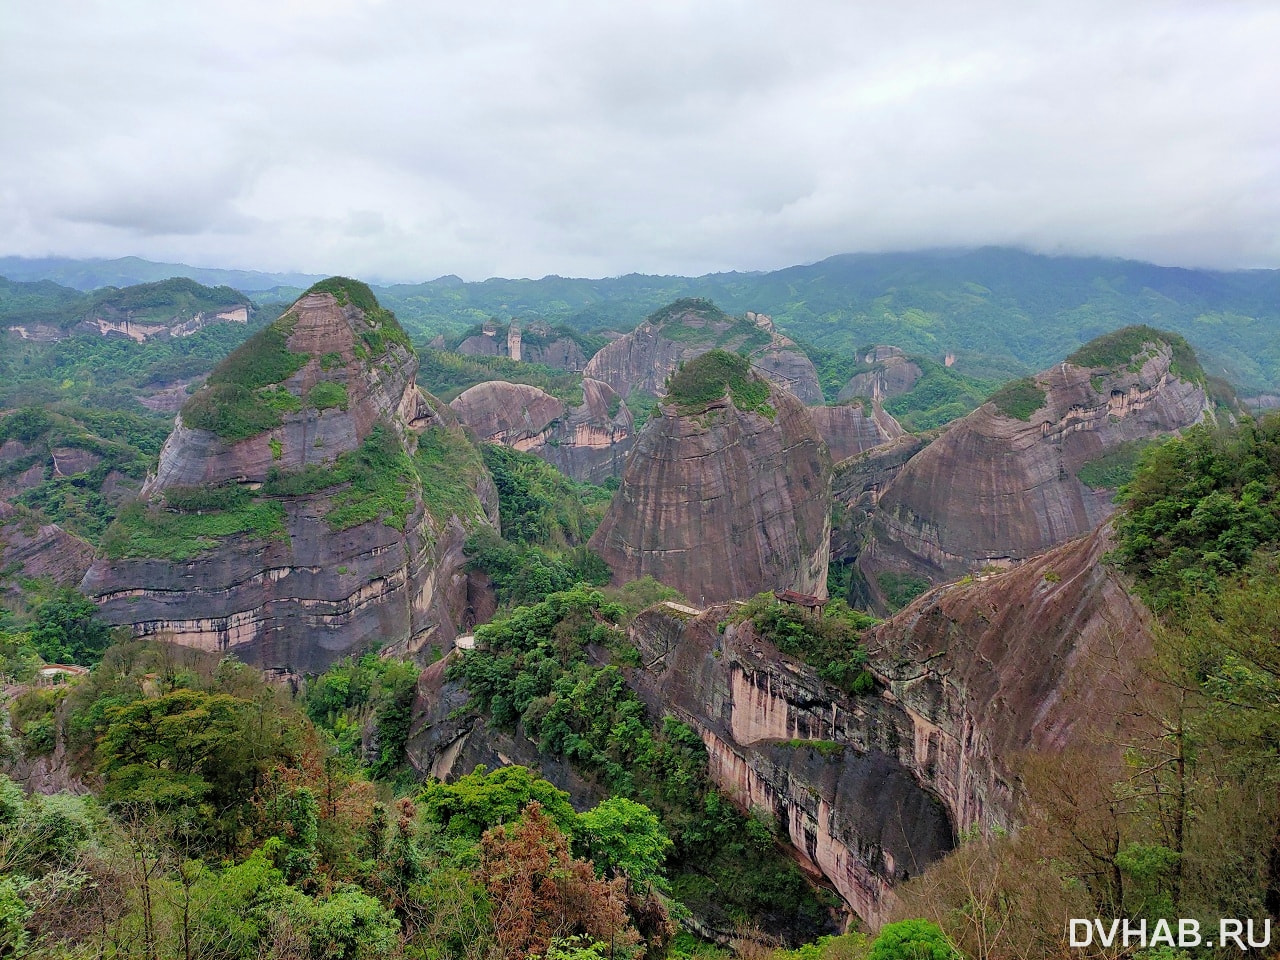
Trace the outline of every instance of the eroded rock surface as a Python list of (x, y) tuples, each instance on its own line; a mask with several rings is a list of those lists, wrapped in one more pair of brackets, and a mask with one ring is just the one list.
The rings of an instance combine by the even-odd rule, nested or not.
[(917, 874), (953, 846), (952, 828), (942, 804), (920, 782), (899, 755), (901, 742), (910, 733), (910, 717), (896, 706), (875, 698), (850, 699), (818, 678), (811, 667), (787, 657), (757, 636), (750, 622), (718, 628), (732, 608), (721, 606), (692, 617), (659, 605), (639, 615), (629, 631), (647, 666), (631, 678), (638, 692), (655, 713), (672, 712), (696, 729), (707, 746), (711, 778), (744, 810), (762, 812), (781, 823), (803, 867), (826, 878), (858, 915), (874, 925), (885, 920), (893, 904), (892, 885)]
[[(171, 493), (201, 490), (250, 492), (260, 503), (283, 511), (282, 529), (263, 535), (248, 531), (213, 538), (182, 560), (109, 531), (105, 543), (123, 543), (95, 561), (81, 587), (97, 600), (107, 621), (202, 649), (233, 653), (253, 664), (281, 673), (318, 672), (348, 653), (383, 646), (409, 655), (431, 645), (446, 650), (469, 615), (463, 543), (475, 524), (496, 523), (496, 492), (476, 453), (447, 408), (416, 387), (416, 359), (393, 318), (375, 320), (356, 305), (329, 292), (312, 292), (299, 299), (277, 322), (287, 334), (287, 350), (306, 359), (296, 371), (271, 389), (296, 397), (300, 408), (283, 414), (278, 425), (239, 440), (186, 425), (180, 415), (143, 495), (147, 511), (164, 511)], [(342, 522), (334, 504), (350, 484), (329, 479), (339, 457), (370, 449), (376, 434), (388, 442), (372, 452), (369, 471), (383, 471), (396, 491), (363, 522)], [(292, 492), (271, 493), (270, 484), (295, 476), (312, 478)], [(321, 383), (346, 399), (317, 405), (313, 391)], [(436, 458), (418, 474), (418, 453), (438, 449), (454, 452)], [(450, 501), (436, 502), (430, 493), (448, 481), (455, 489)]]
[(770, 412), (743, 412), (726, 396), (686, 414), (674, 404), (663, 404), (641, 432), (609, 510), (589, 544), (610, 564), (619, 583), (651, 575), (700, 604), (748, 596), (766, 589), (790, 589), (824, 596), (829, 549), (831, 460), (807, 409), (793, 395), (769, 384)]
[(856, 397), (865, 397), (877, 402), (910, 392), (923, 373), (918, 364), (908, 358), (901, 349), (891, 346), (876, 346), (863, 356), (862, 362), (870, 368), (854, 375), (841, 390), (837, 398), (838, 402), (845, 402)]
[(809, 413), (823, 440), (827, 443), (833, 462), (838, 463), (906, 434), (898, 422), (877, 403), (868, 403), (823, 407), (811, 407)]
[(62, 586), (72, 586), (78, 583), (93, 561), (94, 549), (88, 542), (67, 532), (59, 525), (46, 522), (35, 513), (0, 500), (0, 567), (9, 576), (18, 571), (22, 577), (47, 578)]
[(640, 614), (629, 631), (645, 665), (630, 678), (652, 710), (673, 712), (699, 732), (708, 748), (712, 777), (745, 809), (762, 809), (785, 825), (790, 841), (809, 868), (820, 871), (859, 915), (875, 926), (890, 914), (894, 887), (949, 850), (958, 832), (1014, 828), (1020, 799), (1016, 764), (1025, 751), (1050, 751), (1081, 743), (1105, 742), (1123, 722), (1114, 707), (1137, 682), (1137, 666), (1151, 648), (1150, 615), (1101, 557), (1112, 545), (1105, 528), (997, 575), (936, 589), (869, 633), (870, 667), (879, 682), (877, 693), (851, 698), (819, 679), (813, 667), (788, 657), (760, 638), (750, 623), (725, 624), (733, 609), (727, 605), (689, 614), (662, 604)]
[(872, 543), (859, 560), (870, 581), (878, 571), (914, 572), (936, 580), (951, 579), (987, 566), (1015, 563), (1092, 530), (1113, 512), (1112, 490), (1092, 490), (1077, 477), (1081, 467), (1125, 443), (1161, 435), (1190, 426), (1204, 418), (1212, 406), (1202, 385), (1171, 371), (1172, 348), (1164, 343), (1153, 344), (1129, 367), (1101, 371), (1062, 362), (1034, 378), (1045, 399), (1027, 420), (1009, 415), (990, 402), (952, 425), (905, 466), (880, 497), (874, 519)]
[(583, 403), (575, 408), (533, 386), (496, 381), (479, 384), (465, 391), (449, 404), (461, 423), (481, 441), (499, 443), (538, 456), (576, 480), (598, 483), (620, 474), (634, 442), (633, 418), (625, 404), (607, 384), (586, 377), (583, 382)]
[(562, 330), (556, 331), (545, 323), (537, 321), (523, 325), (518, 321), (514, 320), (505, 326), (490, 322), (484, 324), (480, 333), (466, 338), (456, 348), (458, 353), (475, 356), (500, 356), (527, 363), (534, 363), (562, 370), (574, 372), (583, 370), (587, 362), (587, 358), (578, 342)]
[(716, 347), (748, 356), (755, 368), (808, 404), (822, 404), (823, 397), (814, 365), (793, 341), (776, 331), (767, 315), (749, 314), (745, 320), (729, 316), (706, 300), (681, 300), (653, 314), (630, 333), (607, 344), (586, 363), (585, 375), (608, 383), (620, 396), (627, 397), (635, 390), (659, 397), (665, 396), (667, 378), (680, 365)]

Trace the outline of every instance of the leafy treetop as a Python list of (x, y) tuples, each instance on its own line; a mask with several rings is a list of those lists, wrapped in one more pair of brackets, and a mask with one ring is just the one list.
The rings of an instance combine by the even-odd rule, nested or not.
[(743, 356), (716, 349), (707, 352), (686, 363), (672, 375), (667, 385), (667, 400), (675, 405), (681, 415), (700, 412), (728, 393), (735, 407), (744, 412), (757, 412), (772, 415), (768, 382), (751, 371), (749, 361)]

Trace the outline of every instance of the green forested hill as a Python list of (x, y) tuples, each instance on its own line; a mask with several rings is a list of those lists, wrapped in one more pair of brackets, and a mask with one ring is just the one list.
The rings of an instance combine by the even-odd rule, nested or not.
[[(1280, 389), (1280, 270), (1228, 272), (1161, 267), (1129, 260), (1042, 256), (1004, 248), (978, 250), (839, 255), (819, 262), (770, 272), (713, 274), (696, 278), (634, 274), (598, 280), (556, 277), (468, 282), (451, 275), (424, 283), (374, 286), (379, 301), (395, 312), (415, 340), (460, 333), (480, 321), (515, 317), (565, 323), (580, 331), (610, 328), (627, 332), (652, 311), (681, 297), (705, 297), (733, 315), (751, 310), (771, 315), (783, 332), (812, 346), (846, 352), (875, 343), (888, 343), (939, 360), (954, 353), (958, 371), (984, 379), (1007, 379), (1046, 367), (1100, 334), (1137, 322), (1184, 334), (1194, 347), (1211, 375), (1224, 376), (1248, 392)], [(0, 258), (0, 275), (27, 280), (48, 279), (83, 287), (180, 275), (255, 291), (288, 288), (254, 295), (256, 300), (293, 299), (305, 277), (209, 270), (130, 259), (115, 261), (32, 261)], [(0, 289), (0, 307), (8, 311), (12, 298)]]
[(1046, 367), (1098, 335), (1137, 322), (1181, 333), (1197, 348), (1210, 373), (1227, 377), (1248, 391), (1280, 387), (1280, 271), (1255, 271), (1231, 273), (1161, 267), (1132, 261), (1042, 256), (996, 248), (971, 251), (836, 256), (815, 264), (764, 273), (730, 273), (691, 278), (631, 275), (603, 280), (566, 279), (461, 281), (451, 276), (423, 284), (383, 287), (377, 292), (415, 335), (451, 331), (491, 316), (539, 316), (587, 329), (606, 327), (628, 330), (659, 306), (685, 296), (707, 297), (732, 314), (752, 310), (769, 314), (786, 334), (824, 349), (850, 351), (878, 342), (940, 359), (953, 352), (958, 370), (982, 377), (1004, 378)]

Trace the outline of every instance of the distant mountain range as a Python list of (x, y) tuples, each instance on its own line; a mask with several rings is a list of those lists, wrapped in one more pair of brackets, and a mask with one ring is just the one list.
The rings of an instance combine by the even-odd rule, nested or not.
[[(772, 316), (780, 331), (813, 347), (849, 354), (876, 343), (897, 345), (910, 353), (953, 362), (957, 369), (981, 377), (1008, 378), (1040, 369), (1100, 334), (1138, 322), (1182, 333), (1197, 349), (1209, 374), (1226, 378), (1247, 392), (1280, 391), (1280, 270), (1230, 272), (1161, 267), (1140, 262), (1098, 258), (1040, 256), (1002, 247), (979, 250), (839, 255), (817, 263), (768, 272), (711, 274), (697, 278), (632, 274), (615, 278), (464, 281), (453, 275), (418, 284), (374, 286), (377, 295), (420, 341), (441, 333), (456, 335), (486, 320), (537, 319), (565, 323), (580, 331), (610, 328), (625, 332), (654, 310), (681, 297), (704, 297), (734, 315), (754, 311)], [(201, 269), (129, 258), (111, 261), (0, 259), (0, 275), (15, 280), (50, 280), (84, 289), (99, 285), (136, 283), (174, 275), (231, 286), (261, 299), (290, 299), (317, 278), (312, 276)]]
[(0, 256), (0, 276), (15, 281), (27, 282), (49, 280), (84, 292), (107, 286), (121, 287), (184, 276), (209, 287), (228, 286), (247, 293), (266, 291), (278, 287), (307, 287), (324, 277), (299, 273), (271, 273), (256, 271), (193, 267), (185, 264), (156, 262), (134, 257), (114, 259), (29, 258)]

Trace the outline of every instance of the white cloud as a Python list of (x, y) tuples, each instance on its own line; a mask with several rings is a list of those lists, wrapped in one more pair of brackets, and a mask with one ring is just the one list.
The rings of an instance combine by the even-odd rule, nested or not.
[(0, 34), (0, 122), (9, 134), (0, 157), (0, 254), (141, 255), (206, 264), (421, 279), (452, 271), (464, 276), (670, 272), (769, 268), (846, 251), (995, 243), (1211, 266), (1280, 266), (1280, 130), (1273, 120), (1280, 10), (1268, 3), (1057, 3), (895, 4), (707, 2), (515, 4), (264, 0), (203, 5), (0, 0), (6, 27)]

